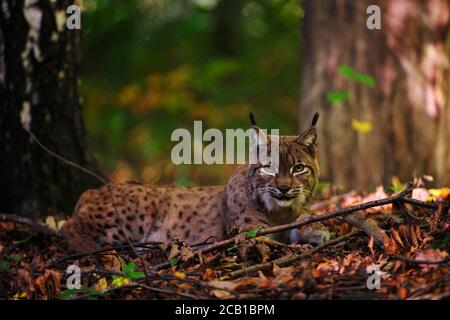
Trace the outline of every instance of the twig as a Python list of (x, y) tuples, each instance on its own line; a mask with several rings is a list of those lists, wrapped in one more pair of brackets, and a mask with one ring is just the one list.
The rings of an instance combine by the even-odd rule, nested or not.
[[(54, 262), (47, 267), (51, 268), (65, 261), (72, 259), (81, 258), (81, 257), (90, 256), (116, 250), (129, 249), (129, 244), (124, 244), (126, 245), (114, 245), (108, 248), (92, 251), (80, 253), (77, 253), (65, 256)], [(149, 248), (149, 246), (153, 246), (149, 249), (154, 249), (158, 248), (161, 243), (155, 242), (144, 242), (140, 243), (133, 243), (134, 247), (139, 248), (143, 247), (145, 248)]]
[(421, 264), (431, 264), (429, 265), (438, 264), (442, 264), (450, 262), (450, 257), (445, 258), (440, 260), (418, 260), (401, 256), (395, 255), (390, 255), (388, 256), (394, 259), (410, 263)]
[(45, 235), (54, 235), (57, 234), (48, 228), (39, 224), (31, 219), (14, 214), (4, 213), (0, 213), (0, 221), (17, 223), (28, 226)]
[(24, 129), (38, 145), (40, 147), (49, 154), (62, 162), (79, 170), (95, 178), (104, 184), (108, 183), (104, 178), (97, 174), (83, 167), (78, 164), (63, 157), (57, 154), (45, 146), (32, 132), (25, 127), (23, 127)]
[(403, 202), (412, 204), (418, 206), (434, 209), (438, 208), (438, 204), (433, 202), (424, 202), (416, 199), (408, 198), (403, 198), (402, 201)]
[[(198, 299), (198, 297), (188, 294), (180, 292), (174, 290), (170, 290), (152, 287), (144, 284), (136, 283), (135, 284), (125, 285), (111, 288), (104, 290), (100, 293), (97, 295), (102, 296), (104, 296), (113, 292), (118, 291), (130, 289), (132, 290), (140, 287), (141, 288), (159, 293), (161, 293), (169, 295), (177, 295), (185, 298), (192, 299)], [(93, 295), (89, 293), (77, 296), (70, 300), (79, 300), (87, 298)]]
[(223, 277), (222, 276), (222, 280), (238, 278), (240, 276), (263, 270), (272, 269), (274, 265), (285, 266), (293, 263), (294, 262), (310, 256), (315, 253), (325, 248), (339, 243), (347, 240), (355, 236), (363, 234), (361, 231), (355, 231), (339, 237), (319, 245), (308, 251), (297, 255), (293, 255), (282, 258), (280, 258), (270, 262), (259, 264), (254, 265), (250, 267), (237, 270), (229, 273)]
[[(312, 216), (304, 220), (269, 228), (257, 232), (255, 236), (262, 236), (270, 234), (277, 233), (301, 227), (310, 224), (327, 220), (333, 218), (347, 215), (359, 211), (374, 207), (390, 204), (401, 201), (404, 197), (412, 192), (412, 183), (410, 182), (404, 190), (397, 194), (386, 198), (372, 201), (333, 211), (327, 214)], [(194, 255), (200, 255), (238, 243), (242, 237), (242, 235), (237, 235), (235, 237), (212, 244), (205, 247), (194, 252)], [(169, 262), (166, 262), (155, 266), (155, 270), (160, 270), (171, 266)]]

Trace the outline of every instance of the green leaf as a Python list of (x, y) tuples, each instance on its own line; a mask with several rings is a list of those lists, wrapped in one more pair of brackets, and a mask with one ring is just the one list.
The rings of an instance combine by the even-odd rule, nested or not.
[(264, 229), (260, 226), (258, 226), (255, 230), (251, 230), (246, 232), (247, 239), (248, 238), (254, 238), (256, 237), (258, 232)]
[(354, 79), (355, 81), (366, 85), (372, 87), (375, 85), (375, 81), (374, 78), (369, 75), (361, 73), (358, 73), (354, 75)]
[(340, 91), (334, 91), (332, 92), (328, 92), (326, 95), (328, 101), (332, 104), (333, 104), (345, 101), (348, 98), (349, 94), (348, 92)]
[(226, 249), (226, 252), (230, 252), (235, 250), (239, 248), (241, 245), (239, 244), (235, 244)]
[(10, 255), (6, 257), (7, 260), (13, 262), (17, 262), (21, 260), (21, 257), (17, 255)]
[(5, 260), (2, 261), (0, 261), (0, 270), (8, 270), (10, 265), (8, 264), (10, 263)]
[(59, 298), (63, 300), (68, 300), (72, 299), (74, 293), (80, 290), (76, 289), (68, 289), (61, 292)]
[(140, 271), (133, 271), (135, 272), (131, 272), (127, 277), (130, 279), (134, 279), (143, 278), (145, 275), (145, 273)]
[(101, 291), (99, 291), (93, 287), (90, 287), (86, 290), (89, 295), (88, 294), (87, 300), (97, 300), (97, 296), (103, 295), (103, 292)]
[(327, 182), (319, 180), (316, 185), (316, 192), (321, 193), (323, 190), (331, 185), (329, 182)]
[(136, 265), (137, 266), (135, 261), (133, 261), (127, 264), (122, 264), (121, 270), (123, 274), (124, 272), (125, 277), (129, 277), (127, 276), (132, 273), (136, 269)]
[(14, 240), (11, 242), (15, 245), (18, 245), (23, 244), (29, 241), (30, 238), (26, 238), (22, 240)]
[(354, 71), (352, 67), (344, 65), (342, 65), (339, 67), (339, 71), (341, 74), (342, 75), (349, 78), (352, 78), (354, 74)]
[(169, 261), (170, 265), (173, 266), (177, 265), (178, 262), (180, 258), (179, 257), (178, 255), (177, 257), (171, 258)]

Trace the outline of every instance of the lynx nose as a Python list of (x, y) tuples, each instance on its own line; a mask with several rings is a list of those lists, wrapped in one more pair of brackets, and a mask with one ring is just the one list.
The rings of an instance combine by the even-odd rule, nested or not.
[(286, 194), (290, 191), (290, 187), (285, 185), (283, 186), (279, 186), (278, 189), (282, 194)]

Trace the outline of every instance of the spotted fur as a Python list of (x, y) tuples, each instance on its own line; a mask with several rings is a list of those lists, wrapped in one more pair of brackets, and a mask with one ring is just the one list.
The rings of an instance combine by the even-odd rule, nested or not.
[[(319, 174), (317, 159), (317, 138), (315, 126), (318, 119), (314, 119), (311, 127), (299, 136), (265, 136), (266, 144), (273, 139), (279, 139), (279, 167), (277, 173), (265, 174), (267, 164), (240, 165), (230, 178), (226, 186), (202, 187), (164, 187), (131, 182), (106, 185), (102, 187), (84, 192), (77, 203), (73, 216), (63, 225), (62, 234), (71, 248), (77, 251), (88, 251), (100, 249), (110, 245), (124, 244), (129, 240), (139, 242), (155, 241), (166, 242), (176, 239), (192, 244), (221, 240), (233, 233), (292, 222), (308, 212), (307, 204), (313, 193)], [(294, 241), (303, 237), (300, 232), (292, 235)], [(280, 240), (287, 240), (288, 235), (280, 235)], [(260, 132), (259, 128), (254, 124), (255, 132)]]

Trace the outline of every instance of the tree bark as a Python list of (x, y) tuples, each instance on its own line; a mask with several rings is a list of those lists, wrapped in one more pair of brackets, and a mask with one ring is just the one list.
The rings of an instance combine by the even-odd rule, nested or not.
[(65, 25), (65, 9), (74, 2), (67, 0), (0, 0), (0, 95), (0, 144), (2, 148), (2, 154), (0, 158), (0, 212), (11, 212), (29, 216), (44, 215), (49, 211), (70, 213), (78, 197), (83, 190), (99, 184), (94, 179), (68, 166), (54, 158), (38, 147), (22, 126), (29, 126), (30, 130), (49, 148), (62, 156), (88, 168), (93, 169), (86, 152), (85, 133), (78, 91), (78, 54), (79, 30), (68, 30)]
[[(449, 94), (450, 82), (449, 53), (450, 5), (448, 0), (401, 0), (397, 1), (381, 0), (338, 0), (304, 0), (304, 14), (302, 78), (299, 125), (305, 128), (315, 111), (320, 110), (321, 118), (319, 125), (319, 155), (322, 179), (333, 182), (344, 189), (365, 189), (381, 184), (388, 185), (394, 175), (405, 181), (425, 174), (434, 176), (436, 185), (450, 184), (450, 103)], [(370, 87), (343, 77), (338, 70), (341, 65), (351, 66), (355, 70), (372, 76), (376, 82), (375, 86)], [(366, 27), (367, 7), (374, 4), (381, 8), (381, 30), (370, 30)], [(331, 104), (326, 97), (326, 92), (343, 91), (350, 93), (346, 101)], [(372, 130), (366, 133), (352, 130), (352, 119), (372, 123)]]

